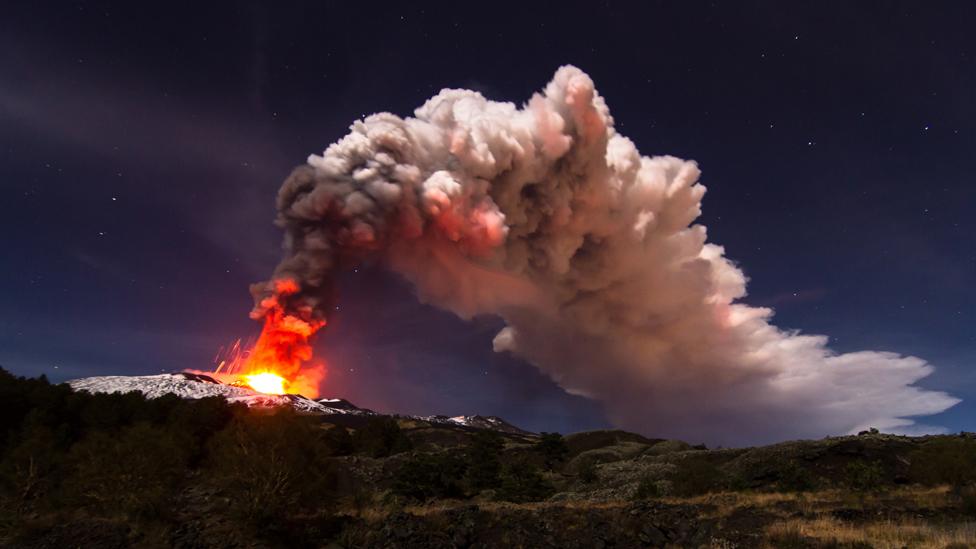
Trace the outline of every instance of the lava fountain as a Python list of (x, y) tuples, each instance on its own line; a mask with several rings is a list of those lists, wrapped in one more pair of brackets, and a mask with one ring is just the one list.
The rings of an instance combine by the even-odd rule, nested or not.
[[(261, 334), (253, 345), (242, 345), (240, 339), (226, 352), (220, 351), (215, 359), (216, 369), (208, 374), (225, 383), (249, 387), (259, 392), (269, 394), (281, 394), (292, 393), (314, 398), (318, 396), (320, 383), (325, 373), (325, 364), (313, 360), (312, 338), (325, 324), (324, 320), (306, 320), (285, 312), (284, 308), (276, 301), (265, 305), (264, 323)], [(276, 293), (281, 297), (297, 291), (297, 283), (281, 279)]]

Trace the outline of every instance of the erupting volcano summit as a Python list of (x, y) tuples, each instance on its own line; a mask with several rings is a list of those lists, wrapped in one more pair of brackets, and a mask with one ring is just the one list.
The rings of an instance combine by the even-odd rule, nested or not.
[(939, 412), (959, 401), (943, 392), (922, 390), (912, 384), (933, 370), (921, 359), (874, 351), (837, 354), (827, 347), (827, 337), (782, 330), (770, 324), (773, 310), (745, 305), (746, 277), (719, 246), (707, 242), (705, 227), (696, 223), (705, 191), (697, 164), (669, 156), (642, 157), (632, 141), (616, 132), (607, 104), (588, 75), (573, 66), (563, 66), (546, 87), (523, 106), (490, 101), (477, 92), (446, 88), (419, 108), (411, 119), (380, 112), (353, 123), (350, 133), (294, 170), (279, 191), (277, 224), (285, 230), (285, 255), (269, 280), (252, 286), (256, 303), (251, 317), (264, 321), (264, 331), (247, 360), (220, 373), (282, 376), (290, 391), (316, 395), (324, 366), (312, 365), (310, 339), (325, 324), (332, 307), (335, 272), (368, 259), (381, 262), (413, 282), (420, 298), (466, 318), (482, 314), (501, 316), (507, 325), (494, 340), (495, 350), (513, 352), (541, 369), (565, 390), (604, 402), (609, 419), (620, 426), (662, 436), (695, 435), (720, 442), (743, 437), (756, 441), (854, 431), (870, 426), (891, 430), (914, 429), (911, 417)]

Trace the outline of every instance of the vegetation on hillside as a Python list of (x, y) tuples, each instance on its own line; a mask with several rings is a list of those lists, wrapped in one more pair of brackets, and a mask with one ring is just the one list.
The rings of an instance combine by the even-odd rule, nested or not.
[[(149, 401), (140, 394), (87, 394), (40, 379), (18, 378), (0, 369), (0, 545), (14, 547), (130, 545), (215, 547), (228, 545), (321, 546), (330, 541), (346, 547), (398, 546), (447, 547), (465, 544), (588, 547), (602, 543), (628, 546), (833, 547), (942, 546), (976, 540), (971, 524), (976, 520), (976, 437), (970, 435), (909, 438), (867, 432), (857, 436), (784, 443), (765, 447), (715, 450), (617, 431), (532, 436), (435, 425), (399, 417), (330, 417), (301, 415), (288, 408), (262, 410), (229, 404), (220, 397), (186, 401), (170, 395)], [(883, 519), (892, 535), (854, 533), (885, 530), (874, 523)]]

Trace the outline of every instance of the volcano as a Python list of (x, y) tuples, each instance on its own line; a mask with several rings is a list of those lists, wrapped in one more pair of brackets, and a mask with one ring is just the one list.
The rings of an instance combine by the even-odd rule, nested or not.
[(342, 398), (325, 398), (313, 399), (297, 394), (269, 394), (260, 392), (250, 387), (224, 383), (208, 375), (188, 372), (177, 372), (156, 375), (136, 376), (100, 376), (75, 379), (67, 382), (73, 390), (95, 393), (119, 393), (140, 392), (148, 398), (157, 398), (170, 394), (187, 399), (197, 399), (217, 396), (225, 398), (228, 402), (245, 404), (250, 408), (264, 409), (284, 407), (291, 407), (300, 413), (327, 416), (365, 417), (387, 415), (429, 423), (435, 425), (494, 431), (513, 434), (533, 434), (496, 416), (470, 415), (449, 416), (441, 415), (422, 416), (398, 414), (382, 414), (366, 408), (361, 408)]

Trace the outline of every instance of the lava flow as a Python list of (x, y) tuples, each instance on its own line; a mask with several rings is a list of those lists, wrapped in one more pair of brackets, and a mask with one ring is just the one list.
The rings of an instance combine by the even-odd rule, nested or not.
[[(326, 322), (316, 320), (308, 321), (291, 314), (287, 314), (279, 304), (268, 308), (261, 334), (253, 345), (242, 345), (239, 339), (227, 352), (219, 352), (214, 362), (219, 364), (210, 374), (225, 383), (247, 386), (259, 392), (269, 394), (300, 394), (310, 398), (318, 397), (319, 385), (325, 373), (324, 364), (312, 361), (312, 347), (310, 339)], [(279, 289), (280, 294), (287, 294)]]

